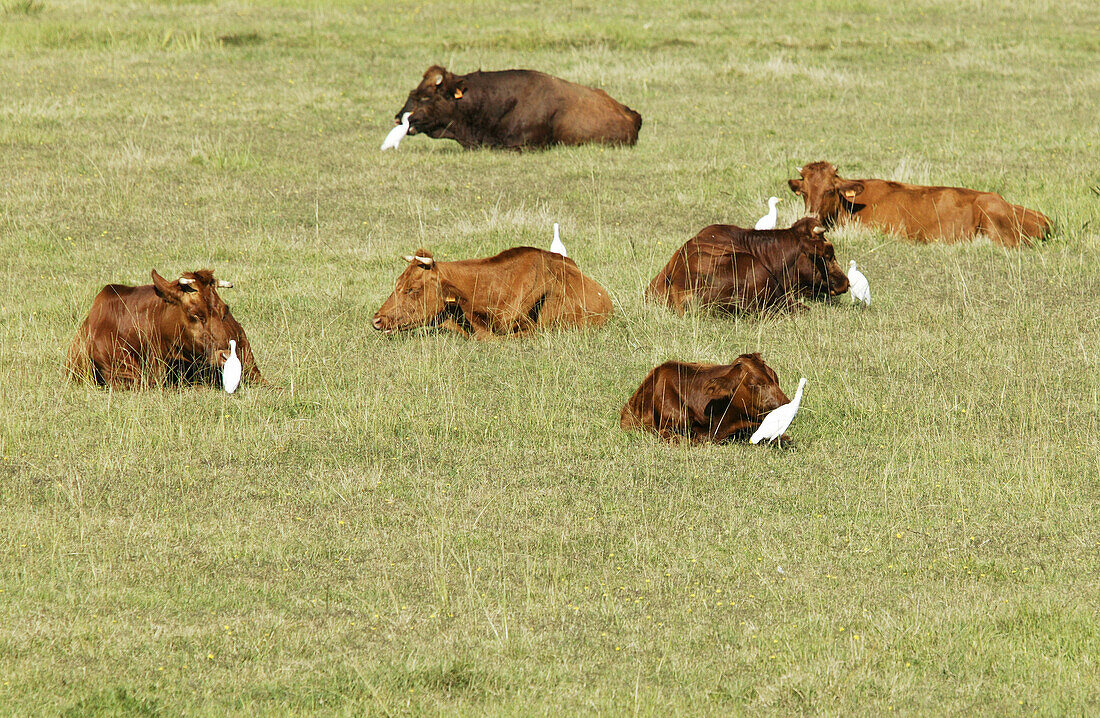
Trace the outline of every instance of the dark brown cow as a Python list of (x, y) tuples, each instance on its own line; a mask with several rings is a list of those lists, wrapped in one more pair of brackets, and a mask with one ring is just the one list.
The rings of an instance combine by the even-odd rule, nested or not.
[(414, 255), (404, 257), (410, 263), (397, 280), (395, 289), (374, 316), (373, 327), (386, 333), (430, 325), (483, 339), (498, 335), (514, 335), (554, 326), (575, 328), (603, 325), (614, 309), (606, 289), (580, 271), (574, 261), (551, 252), (531, 247), (515, 247), (489, 258), (455, 261), (436, 261), (427, 250), (421, 249)]
[[(762, 359), (759, 353), (741, 355), (732, 364), (722, 365), (669, 361), (651, 370), (621, 411), (620, 424), (624, 430), (639, 429), (653, 432), (666, 439), (686, 437), (693, 442), (721, 442), (732, 438), (747, 439), (756, 430), (767, 413), (789, 402), (781, 388), (776, 374)], [(785, 434), (780, 441), (790, 442)]]
[(153, 284), (133, 287), (115, 284), (105, 286), (96, 297), (68, 352), (66, 365), (73, 377), (122, 390), (163, 383), (213, 383), (229, 355), (229, 340), (236, 340), (244, 376), (252, 381), (262, 381), (245, 333), (217, 292), (217, 287), (233, 287), (230, 283), (216, 280), (211, 270), (186, 273), (173, 283), (152, 270)]
[(730, 225), (710, 225), (683, 245), (651, 282), (646, 292), (649, 298), (665, 302), (681, 315), (690, 299), (731, 312), (745, 312), (799, 309), (798, 297), (835, 296), (848, 291), (848, 279), (836, 260), (833, 245), (821, 236), (826, 229), (816, 220), (807, 216), (787, 229), (769, 230), (746, 229)]
[(455, 75), (440, 66), (431, 66), (394, 119), (399, 123), (404, 113), (411, 112), (409, 134), (423, 133), (435, 138), (455, 139), (465, 148), (544, 148), (555, 144), (576, 145), (591, 143), (634, 145), (643, 119), (639, 114), (611, 98), (606, 92), (572, 83), (540, 72), (528, 70), (479, 71), (465, 75)]
[(849, 180), (840, 177), (834, 165), (827, 162), (812, 162), (799, 170), (801, 178), (787, 181), (791, 191), (804, 198), (806, 210), (820, 218), (827, 227), (855, 222), (899, 234), (909, 239), (922, 242), (944, 241), (950, 242), (973, 238), (976, 234), (984, 234), (1001, 246), (1012, 247), (1045, 237), (1051, 229), (1050, 220), (1040, 212), (1011, 204), (996, 193), (956, 187), (923, 186), (876, 179)]

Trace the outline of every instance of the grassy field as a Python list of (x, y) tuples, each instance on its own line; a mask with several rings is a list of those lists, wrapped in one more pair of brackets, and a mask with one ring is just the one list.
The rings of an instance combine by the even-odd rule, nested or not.
[[(0, 715), (500, 714), (1088, 714), (1100, 711), (1100, 531), (1100, 163), (1100, 12), (1094, 2), (736, 2), (535, 3), (115, 2), (0, 0), (0, 600)], [(1043, 247), (1008, 252), (986, 242), (921, 247), (863, 230), (833, 234), (842, 264), (855, 257), (872, 282), (873, 306), (862, 312), (843, 299), (794, 318), (681, 317), (642, 302), (641, 292), (675, 247), (713, 221), (750, 225), (778, 194), (783, 224), (803, 213), (784, 181), (809, 160), (832, 160), (843, 174), (987, 188), (1050, 215), (1058, 229)], [(68, 383), (60, 362), (95, 293), (107, 282), (147, 283), (152, 267), (168, 277), (205, 266), (237, 286), (224, 292), (273, 385), (229, 395), (207, 389), (120, 394)], [(483, 343), (428, 332), (385, 338), (369, 326), (410, 251), (423, 245), (443, 260), (487, 255), (517, 244), (549, 245), (554, 220), (578, 265), (613, 293), (618, 312), (605, 330)], [(455, 143), (410, 136), (395, 153), (377, 150), (406, 94), (434, 62), (459, 72), (526, 66), (606, 89), (645, 117), (635, 149), (570, 148), (524, 154), (462, 151)], [(667, 359), (718, 361), (759, 349), (790, 393), (801, 375), (810, 379), (790, 452), (747, 446), (676, 447), (618, 429), (618, 411), (650, 367)]]

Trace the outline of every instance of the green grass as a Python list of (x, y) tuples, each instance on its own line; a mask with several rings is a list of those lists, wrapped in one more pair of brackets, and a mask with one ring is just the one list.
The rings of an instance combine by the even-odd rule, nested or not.
[[(0, 707), (0, 714), (728, 714), (1088, 714), (1100, 711), (1100, 529), (1100, 289), (1097, 10), (1094, 2), (857, 2), (559, 4), (471, 3), (91, 3), (48, 0), (0, 3)], [(1056, 220), (1055, 237), (1039, 248), (1005, 252), (987, 242), (921, 247), (863, 230), (835, 234), (840, 261), (856, 258), (872, 283), (873, 307), (861, 312), (842, 300), (793, 318), (680, 317), (640, 301), (643, 288), (677, 246), (710, 222), (753, 223), (775, 193), (784, 223), (802, 214), (784, 182), (803, 162), (833, 160), (843, 173), (993, 189)], [(273, 385), (228, 396), (208, 389), (117, 394), (65, 382), (62, 355), (97, 290), (107, 282), (146, 283), (152, 267), (168, 276), (207, 266), (237, 286), (224, 292)], [(579, 266), (613, 292), (619, 312), (605, 330), (484, 343), (424, 332), (386, 339), (369, 326), (411, 249), (428, 246), (441, 260), (484, 256), (517, 244), (549, 245), (554, 220)], [(435, 61), (458, 71), (526, 66), (604, 88), (645, 117), (635, 149), (570, 148), (523, 154), (461, 151), (456, 144), (410, 136), (395, 153), (377, 150), (406, 94)], [(649, 368), (666, 359), (717, 361), (759, 349), (790, 391), (802, 374), (811, 381), (793, 433), (798, 450), (672, 446), (618, 429), (618, 411)]]

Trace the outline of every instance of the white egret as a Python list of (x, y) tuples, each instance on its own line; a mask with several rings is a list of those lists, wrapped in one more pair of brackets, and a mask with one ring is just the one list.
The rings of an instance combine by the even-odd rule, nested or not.
[(857, 299), (869, 306), (870, 302), (870, 296), (869, 283), (865, 275), (857, 269), (857, 263), (852, 259), (849, 264), (849, 270), (847, 275), (849, 280), (849, 290), (851, 294), (853, 304)]
[(383, 151), (392, 148), (397, 148), (400, 142), (410, 130), (409, 119), (411, 112), (405, 112), (402, 117), (401, 123), (397, 125), (389, 132), (380, 148)]
[(780, 200), (773, 196), (769, 198), (769, 213), (758, 220), (755, 226), (755, 230), (771, 230), (775, 228), (777, 220), (777, 205)]
[(235, 392), (239, 385), (242, 373), (242, 365), (236, 354), (236, 340), (230, 340), (230, 357), (224, 362), (222, 380), (225, 391), (231, 394)]
[(773, 441), (782, 436), (790, 425), (797, 413), (807, 379), (803, 376), (800, 380), (794, 400), (771, 411), (764, 419), (760, 426), (750, 437), (750, 443), (757, 444), (762, 440)]
[(558, 254), (564, 257), (568, 256), (564, 243), (560, 240), (559, 233), (559, 227), (558, 223), (553, 223), (553, 229), (554, 235), (552, 245), (551, 243), (550, 251)]

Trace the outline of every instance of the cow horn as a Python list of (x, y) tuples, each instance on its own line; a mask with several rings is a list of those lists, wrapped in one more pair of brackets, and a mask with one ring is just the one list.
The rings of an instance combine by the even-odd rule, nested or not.
[(232, 288), (234, 287), (233, 283), (223, 280), (218, 280), (217, 287), (222, 288)]
[(442, 74), (438, 74), (435, 79), (435, 85), (439, 85), (441, 84), (443, 80), (443, 76)]
[(191, 285), (196, 281), (192, 278), (179, 277), (178, 281), (180, 285)]
[(411, 263), (415, 261), (415, 262), (429, 266), (434, 263), (434, 258), (430, 257), (424, 257), (417, 255), (406, 255), (402, 258), (406, 261)]
[(817, 225), (812, 228), (812, 233), (816, 235), (822, 235), (827, 231), (825, 227)]

